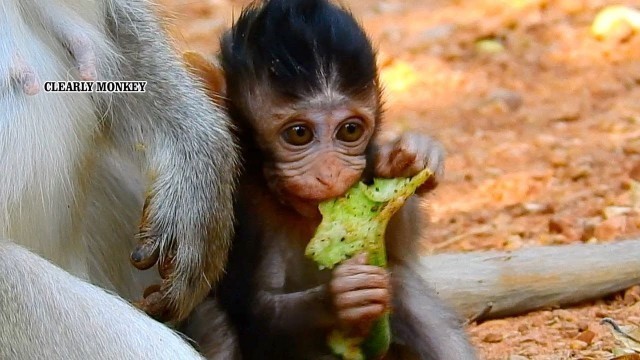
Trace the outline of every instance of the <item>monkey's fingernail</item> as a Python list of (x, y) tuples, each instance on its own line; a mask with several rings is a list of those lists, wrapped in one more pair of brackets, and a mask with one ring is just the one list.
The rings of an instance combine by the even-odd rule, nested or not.
[(145, 241), (137, 246), (137, 247), (132, 253), (130, 258), (133, 265), (140, 270), (144, 270), (148, 269), (156, 263), (158, 259), (159, 255), (159, 246), (156, 245), (155, 241)]

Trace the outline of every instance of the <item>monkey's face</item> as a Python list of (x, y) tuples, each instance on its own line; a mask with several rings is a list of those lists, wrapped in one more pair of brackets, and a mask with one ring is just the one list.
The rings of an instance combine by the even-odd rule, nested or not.
[(307, 216), (314, 216), (318, 214), (317, 206), (319, 202), (342, 195), (361, 178), (366, 165), (366, 153), (367, 147), (375, 131), (375, 112), (373, 108), (346, 98), (322, 99), (311, 99), (284, 106), (275, 106), (266, 119), (254, 122), (257, 140), (266, 156), (263, 170), (270, 188), (281, 200), (301, 214)]

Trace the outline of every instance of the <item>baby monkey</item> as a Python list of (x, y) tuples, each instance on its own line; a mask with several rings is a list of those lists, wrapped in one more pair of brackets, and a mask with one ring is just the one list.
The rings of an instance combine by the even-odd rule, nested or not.
[[(390, 222), (386, 235), (389, 269), (367, 265), (366, 255), (355, 256), (332, 270), (319, 270), (317, 264), (304, 256), (304, 249), (322, 219), (317, 206), (322, 201), (340, 196), (360, 180), (369, 181), (373, 177), (409, 177), (426, 168), (441, 177), (444, 159), (443, 148), (437, 141), (416, 133), (404, 133), (394, 140), (380, 144), (376, 138), (382, 115), (381, 93), (375, 52), (365, 32), (347, 10), (324, 0), (273, 0), (254, 3), (244, 10), (235, 24), (222, 38), (221, 63), (225, 78), (229, 112), (238, 129), (244, 156), (244, 168), (236, 198), (236, 235), (226, 275), (214, 294), (232, 322), (243, 359), (336, 359), (326, 344), (327, 336), (334, 327), (342, 327), (359, 335), (367, 335), (375, 319), (390, 309), (393, 345), (386, 358), (396, 359), (412, 356), (421, 359), (475, 359), (475, 354), (455, 314), (441, 302), (420, 276), (417, 245), (422, 227), (417, 207), (419, 198), (414, 196)], [(201, 330), (220, 314), (195, 311), (184, 330), (211, 359), (224, 350), (211, 334)], [(422, 186), (418, 193), (424, 194), (436, 186), (436, 180)], [(199, 309), (216, 307), (206, 303)]]

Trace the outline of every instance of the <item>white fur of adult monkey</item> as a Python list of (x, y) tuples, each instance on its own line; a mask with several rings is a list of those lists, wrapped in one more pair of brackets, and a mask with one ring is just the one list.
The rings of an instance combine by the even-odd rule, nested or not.
[[(132, 307), (123, 300), (77, 278), (28, 251), (0, 238), (0, 272), (10, 276), (0, 276), (0, 300), (2, 325), (0, 329), (0, 358), (16, 360), (47, 359), (168, 359), (201, 359), (200, 355), (174, 332)], [(6, 291), (13, 288), (20, 288), (20, 292)]]
[[(0, 79), (4, 82), (0, 99), (2, 114), (0, 125), (0, 172), (4, 174), (0, 192), (2, 234), (51, 260), (74, 275), (88, 278), (89, 268), (83, 225), (77, 222), (83, 214), (74, 214), (86, 204), (86, 180), (89, 175), (84, 166), (96, 152), (94, 137), (98, 135), (99, 120), (96, 114), (94, 104), (88, 93), (44, 93), (41, 88), (38, 95), (28, 96), (13, 89), (10, 76), (3, 75)], [(59, 0), (54, 0), (49, 4), (26, 1), (4, 1), (0, 4), (3, 31), (0, 36), (2, 74), (10, 74), (16, 65), (15, 57), (19, 56), (22, 62), (29, 65), (40, 79), (76, 80), (69, 70), (73, 68), (67, 51), (59, 41), (49, 34), (43, 33), (33, 24), (44, 22), (47, 11), (61, 5)], [(113, 53), (109, 49), (110, 44), (104, 36), (95, 33), (93, 38), (101, 54), (96, 58), (106, 62), (114, 60), (100, 56)], [(99, 24), (104, 21), (98, 19), (97, 1), (90, 0), (85, 2), (83, 13), (93, 22)], [(25, 13), (34, 15), (31, 19), (24, 17)], [(128, 229), (132, 236), (135, 229)], [(102, 234), (111, 237), (115, 234)]]
[[(100, 333), (111, 329), (124, 339), (118, 346), (132, 345), (134, 349), (118, 349), (116, 344), (97, 343), (103, 353), (115, 358), (192, 358), (198, 355), (167, 328), (147, 318), (118, 299), (69, 275), (75, 276), (112, 291), (130, 301), (139, 297), (158, 271), (139, 272), (129, 262), (129, 255), (134, 246), (134, 237), (140, 217), (146, 183), (143, 168), (153, 179), (150, 222), (160, 242), (161, 257), (171, 242), (178, 242), (174, 279), (169, 290), (179, 316), (184, 316), (208, 293), (207, 283), (214, 282), (224, 266), (232, 228), (231, 203), (237, 158), (226, 119), (195, 86), (171, 50), (145, 0), (1, 0), (0, 5), (0, 169), (0, 238), (10, 239), (0, 243), (0, 359), (38, 358), (42, 347), (52, 355), (47, 358), (91, 358), (96, 346), (84, 344), (92, 338), (79, 338), (73, 343), (59, 333), (75, 327), (104, 340), (114, 334)], [(147, 94), (45, 93), (40, 86), (46, 80), (79, 80), (93, 74), (86, 68), (76, 69), (78, 55), (95, 67), (96, 80), (148, 80)], [(40, 294), (43, 306), (16, 309), (13, 302), (30, 293)], [(50, 339), (30, 338), (20, 329), (10, 328), (23, 323), (40, 330), (51, 328)], [(82, 306), (90, 299), (96, 307), (114, 310), (82, 313)], [(86, 296), (56, 294), (48, 303), (51, 290), (86, 292)], [(49, 260), (67, 273), (15, 246), (13, 242)], [(98, 323), (119, 323), (129, 326), (92, 328)], [(33, 76), (30, 87), (19, 81), (25, 73)], [(33, 96), (27, 95), (36, 80), (41, 90)], [(209, 238), (218, 239), (215, 246), (202, 244)], [(71, 35), (71, 42), (64, 44), (59, 36)], [(70, 57), (68, 47), (82, 50)], [(43, 281), (33, 281), (40, 270)], [(57, 310), (67, 316), (54, 317)], [(173, 353), (163, 350), (171, 345)], [(47, 349), (53, 343), (57, 349)]]

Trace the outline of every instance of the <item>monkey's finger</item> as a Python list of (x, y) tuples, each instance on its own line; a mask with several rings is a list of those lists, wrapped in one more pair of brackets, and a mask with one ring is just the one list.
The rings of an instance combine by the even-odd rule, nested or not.
[(386, 275), (386, 270), (382, 267), (371, 265), (347, 265), (343, 264), (337, 267), (336, 267), (333, 273), (333, 277), (336, 278), (360, 274), (371, 274)]
[(390, 155), (392, 171), (393, 177), (406, 176), (406, 172), (407, 168), (411, 167), (417, 160), (417, 156), (416, 152), (409, 149), (405, 147), (394, 148)]
[(439, 148), (439, 143), (434, 141), (429, 137), (418, 133), (410, 132), (406, 132), (399, 140), (396, 145), (397, 148), (401, 150), (401, 153), (413, 155), (413, 160), (402, 169), (399, 168), (400, 176), (406, 177), (413, 176), (424, 169), (429, 165), (438, 165), (436, 159), (430, 164), (429, 163), (432, 150)]
[(366, 289), (347, 292), (337, 295), (334, 300), (335, 307), (342, 310), (370, 305), (371, 304), (380, 304), (387, 308), (390, 306), (391, 298), (390, 294), (385, 288), (377, 288), (375, 289)]
[(30, 95), (36, 95), (39, 91), (39, 80), (36, 71), (30, 66), (26, 62), (22, 57), (16, 54), (13, 60), (13, 65), (10, 71), (10, 75), (22, 88), (25, 94)]
[(146, 288), (143, 293), (143, 298), (145, 298), (149, 297), (152, 293), (159, 292), (161, 291), (161, 285), (159, 284), (155, 284)]
[(337, 315), (339, 320), (345, 323), (350, 323), (367, 322), (372, 321), (380, 317), (384, 312), (386, 308), (380, 304), (371, 304), (364, 306), (355, 308), (351, 308), (343, 310), (338, 311)]
[(364, 252), (355, 255), (348, 259), (342, 262), (341, 265), (362, 265), (367, 263), (368, 259), (368, 254)]
[(399, 177), (410, 177), (415, 175), (426, 168), (427, 168), (427, 162), (426, 157), (421, 156), (418, 154), (414, 154), (414, 160), (402, 169), (398, 169)]
[[(148, 294), (141, 300), (136, 304), (138, 307), (150, 316), (159, 321), (162, 321), (167, 318), (167, 311), (166, 300), (162, 292), (163, 291), (156, 291)], [(147, 293), (148, 288), (144, 293)]]
[(132, 263), (137, 269), (141, 270), (145, 270), (150, 268), (158, 261), (159, 257), (160, 249), (159, 245), (157, 241), (154, 237), (148, 236), (144, 236), (142, 240), (138, 244), (135, 250), (131, 254), (130, 259)]
[(390, 160), (390, 154), (393, 148), (393, 144), (388, 144), (379, 147), (375, 156), (375, 174), (377, 177), (381, 177), (385, 178), (392, 177), (392, 168)]
[(420, 195), (428, 192), (436, 188), (439, 184), (440, 180), (444, 174), (445, 154), (444, 148), (436, 141), (430, 140), (427, 145), (429, 150), (427, 166), (433, 174), (427, 181), (416, 190), (416, 193)]
[(434, 177), (441, 178), (444, 172), (445, 156), (445, 152), (443, 147), (438, 143), (432, 140), (429, 145), (429, 151), (427, 164), (430, 170), (434, 173)]
[(391, 167), (391, 171), (392, 177), (409, 177), (415, 175), (424, 168), (426, 160), (419, 157), (417, 153), (411, 151), (404, 148), (396, 149), (392, 152)]
[(336, 277), (331, 281), (330, 285), (332, 293), (342, 293), (362, 289), (387, 289), (389, 286), (390, 280), (387, 273), (372, 273), (368, 274), (364, 273), (357, 273), (359, 274), (347, 275), (349, 276)]

